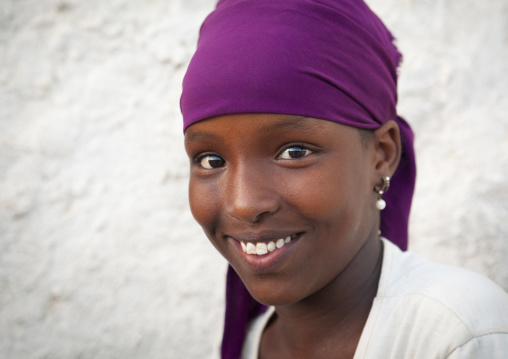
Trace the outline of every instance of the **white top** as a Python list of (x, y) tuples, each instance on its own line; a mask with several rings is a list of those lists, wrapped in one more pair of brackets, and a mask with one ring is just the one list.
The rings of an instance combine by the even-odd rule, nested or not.
[[(410, 252), (404, 252), (386, 239), (382, 239), (384, 246), (383, 262), (378, 291), (355, 353), (354, 359), (442, 359), (473, 358), (508, 359), (508, 294), (490, 280), (476, 273), (463, 269), (428, 261)], [(257, 359), (261, 336), (268, 321), (275, 310), (272, 306), (268, 311), (253, 321), (250, 326), (244, 345), (242, 359)]]

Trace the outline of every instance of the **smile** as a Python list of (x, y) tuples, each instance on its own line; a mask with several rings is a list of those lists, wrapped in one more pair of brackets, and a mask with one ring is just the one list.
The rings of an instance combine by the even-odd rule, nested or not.
[(244, 243), (244, 241), (240, 241), (241, 246), (243, 251), (248, 254), (261, 256), (274, 251), (281, 248), (286, 244), (290, 243), (292, 239), (298, 235), (296, 234), (290, 235), (286, 237), (271, 241), (267, 242), (259, 242), (255, 244), (251, 242)]

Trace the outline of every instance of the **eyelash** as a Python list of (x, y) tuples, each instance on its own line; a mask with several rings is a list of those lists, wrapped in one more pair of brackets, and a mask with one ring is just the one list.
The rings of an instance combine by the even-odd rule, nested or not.
[[(278, 156), (278, 158), (285, 160), (291, 160), (300, 159), (307, 156), (312, 153), (314, 152), (305, 146), (297, 144), (293, 144), (286, 147)], [(292, 158), (283, 158), (283, 155), (288, 151), (292, 149), (298, 149), (298, 152), (303, 156), (295, 157), (288, 156)]]
[[(281, 152), (277, 157), (277, 159), (288, 160), (296, 160), (305, 157), (314, 152), (303, 145), (298, 145), (294, 144), (288, 146), (284, 149)], [(205, 154), (196, 158), (194, 162), (203, 168), (207, 170), (216, 169), (225, 166), (225, 160), (221, 157), (217, 155), (213, 154)], [(299, 150), (295, 151), (302, 156), (295, 157), (291, 157), (288, 151), (292, 150), (297, 149)], [(214, 167), (210, 164), (210, 160), (217, 162), (215, 163), (216, 167)], [(283, 157), (286, 152), (288, 154), (287, 159)], [(207, 160), (208, 158), (208, 162), (203, 162)]]
[[(210, 170), (218, 168), (223, 167), (225, 163), (225, 160), (221, 157), (217, 155), (213, 154), (205, 154), (196, 158), (195, 161), (198, 165), (207, 170)], [(216, 158), (215, 161), (219, 161), (220, 165), (216, 167), (211, 166), (209, 162), (208, 163), (209, 167), (207, 167), (203, 164), (205, 159), (209, 158), (207, 159)]]

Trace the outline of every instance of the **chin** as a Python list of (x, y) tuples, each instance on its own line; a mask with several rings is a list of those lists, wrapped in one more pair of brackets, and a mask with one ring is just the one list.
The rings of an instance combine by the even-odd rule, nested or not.
[(246, 281), (242, 277), (242, 281), (253, 298), (260, 303), (269, 306), (287, 305), (297, 303), (306, 297), (301, 293), (305, 293), (305, 289), (281, 280), (276, 280), (272, 278), (262, 278)]
[(260, 303), (264, 305), (271, 306), (279, 306), (293, 304), (303, 299), (291, 295), (287, 293), (265, 293), (253, 292), (249, 291), (254, 299)]

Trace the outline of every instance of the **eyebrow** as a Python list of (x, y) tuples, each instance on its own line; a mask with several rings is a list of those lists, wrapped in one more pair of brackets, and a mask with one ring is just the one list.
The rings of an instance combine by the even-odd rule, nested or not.
[[(321, 120), (314, 119), (310, 117), (304, 116), (298, 116), (291, 118), (282, 120), (271, 123), (260, 128), (260, 131), (268, 133), (275, 131), (284, 130), (295, 130), (304, 131), (310, 133), (324, 129)], [(206, 132), (193, 132), (192, 129), (188, 129), (188, 133), (186, 133), (186, 141), (192, 142), (197, 141), (214, 139), (220, 137), (215, 134)]]
[(197, 141), (209, 139), (213, 139), (217, 137), (217, 136), (211, 133), (203, 132), (194, 132), (190, 130), (188, 134), (186, 134), (185, 139), (187, 141)]

